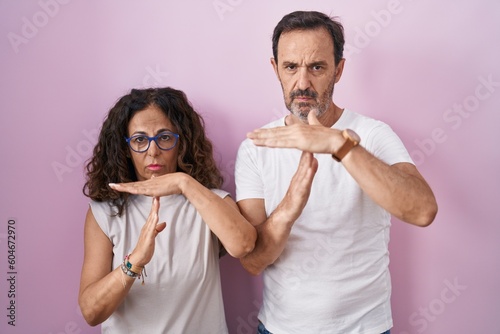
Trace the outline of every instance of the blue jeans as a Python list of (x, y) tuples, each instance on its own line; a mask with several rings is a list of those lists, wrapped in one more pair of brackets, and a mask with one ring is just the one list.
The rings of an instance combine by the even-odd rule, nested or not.
[(273, 334), (267, 330), (263, 324), (259, 321), (259, 324), (257, 330), (257, 334)]
[[(272, 334), (271, 331), (270, 333), (260, 321), (257, 330), (257, 334)], [(390, 334), (390, 330), (387, 331), (380, 334)]]

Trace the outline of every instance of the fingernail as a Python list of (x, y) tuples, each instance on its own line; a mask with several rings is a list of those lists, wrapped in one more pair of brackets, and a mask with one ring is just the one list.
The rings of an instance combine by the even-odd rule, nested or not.
[(109, 183), (109, 185), (108, 183), (109, 187), (113, 188), (114, 187), (116, 186), (116, 183)]

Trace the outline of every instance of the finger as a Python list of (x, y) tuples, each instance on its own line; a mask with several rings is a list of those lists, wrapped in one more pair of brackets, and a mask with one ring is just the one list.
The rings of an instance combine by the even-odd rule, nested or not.
[(300, 214), (307, 203), (317, 167), (317, 162), (312, 153), (303, 151), (301, 157), (297, 170), (292, 179), (287, 194), (287, 204), (290, 206), (292, 215), (296, 215)]
[(274, 138), (285, 136), (290, 132), (290, 128), (286, 126), (277, 126), (279, 127), (269, 128), (262, 128), (256, 129), (246, 135), (251, 139), (255, 139)]
[(300, 158), (304, 160), (304, 165), (308, 167), (306, 168), (313, 168), (317, 167), (318, 163), (317, 159), (315, 158), (313, 153), (305, 151), (303, 151), (302, 155), (304, 156)]
[(159, 220), (158, 214), (159, 210), (159, 201), (157, 197), (154, 197), (153, 199), (151, 208), (150, 213), (147, 220), (145, 224), (145, 228), (148, 232), (152, 232), (157, 224)]
[(163, 223), (158, 224), (155, 226), (155, 230), (157, 234), (163, 231), (166, 227), (166, 222), (161, 222)]
[(293, 129), (290, 127), (276, 127), (278, 128), (266, 129), (262, 129), (256, 130), (246, 136), (252, 140), (253, 144), (258, 146), (277, 147), (282, 147), (287, 148), (296, 147), (293, 133), (295, 128)]
[(126, 188), (123, 184), (111, 183), (108, 184), (108, 185), (111, 189), (121, 192), (129, 192), (125, 190)]
[(311, 161), (313, 158), (313, 154), (309, 152), (303, 151), (302, 152), (299, 163), (299, 168), (304, 167), (310, 165)]
[(156, 213), (157, 216), (159, 212), (160, 203), (159, 200), (159, 197), (155, 197), (157, 196), (153, 197), (151, 210), (151, 214), (154, 213)]
[(109, 183), (108, 186), (114, 190), (121, 192), (126, 192), (132, 194), (138, 194), (138, 186), (134, 183)]
[(285, 122), (287, 126), (295, 124), (299, 124), (303, 123), (301, 119), (297, 116), (293, 114), (291, 114), (286, 117)]
[(318, 167), (318, 163), (317, 159), (313, 155), (313, 154), (309, 152), (303, 151), (300, 159), (298, 169), (297, 167), (296, 177), (300, 180), (305, 183), (310, 183), (316, 172)]
[(272, 130), (275, 130), (273, 129), (257, 129), (250, 132), (247, 135), (248, 138), (253, 139), (261, 139), (269, 137), (271, 134), (272, 136)]
[(150, 180), (133, 182), (127, 183), (110, 183), (109, 186), (113, 189), (117, 191), (124, 192), (137, 195), (137, 194), (149, 196), (153, 196), (153, 192), (151, 182), (151, 178)]
[(317, 117), (316, 112), (312, 111), (311, 110), (308, 114), (308, 123), (311, 125), (321, 125)]

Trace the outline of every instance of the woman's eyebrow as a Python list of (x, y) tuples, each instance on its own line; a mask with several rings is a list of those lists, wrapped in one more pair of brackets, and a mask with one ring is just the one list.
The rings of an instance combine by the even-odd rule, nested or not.
[[(163, 132), (170, 132), (174, 133), (174, 131), (168, 128), (163, 128), (156, 131), (156, 135)], [(132, 135), (144, 135), (148, 136), (147, 132), (145, 131), (137, 130), (132, 133)]]

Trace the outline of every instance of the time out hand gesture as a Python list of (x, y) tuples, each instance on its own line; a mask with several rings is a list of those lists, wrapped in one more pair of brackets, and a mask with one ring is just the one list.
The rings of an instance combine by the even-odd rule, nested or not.
[(289, 217), (284, 220), (290, 222), (294, 222), (299, 217), (308, 201), (312, 185), (313, 180), (318, 168), (318, 162), (316, 158), (314, 158), (313, 154), (308, 152), (303, 151), (299, 163), (297, 170), (291, 181), (287, 192), (283, 200), (280, 204), (280, 207), (285, 210), (281, 211)]
[(314, 153), (333, 153), (335, 148), (341, 145), (342, 139), (341, 131), (323, 126), (317, 118), (314, 112), (309, 112), (308, 117), (308, 124), (301, 122), (296, 116), (292, 115), (289, 116), (290, 125), (272, 128), (257, 129), (247, 134), (247, 137), (252, 140), (255, 145), (260, 146), (286, 148), (295, 148), (304, 151)]
[(151, 210), (147, 220), (141, 230), (140, 236), (135, 248), (130, 256), (130, 262), (136, 265), (143, 267), (148, 263), (149, 263), (154, 253), (155, 245), (155, 239), (158, 234), (165, 229), (167, 223), (163, 222), (158, 225), (159, 198), (154, 196), (153, 200)]
[(184, 179), (187, 175), (183, 173), (168, 173), (163, 175), (152, 178), (148, 180), (126, 183), (109, 184), (110, 187), (116, 191), (125, 192), (132, 194), (139, 194), (149, 196), (154, 196), (158, 197), (181, 193), (181, 189), (180, 186)]

